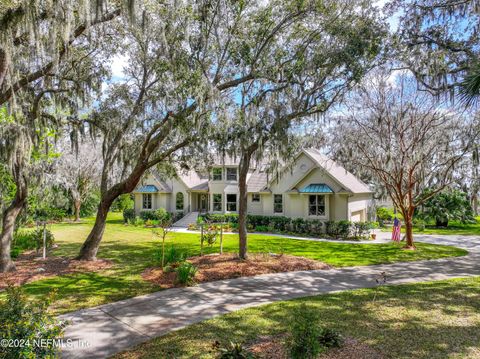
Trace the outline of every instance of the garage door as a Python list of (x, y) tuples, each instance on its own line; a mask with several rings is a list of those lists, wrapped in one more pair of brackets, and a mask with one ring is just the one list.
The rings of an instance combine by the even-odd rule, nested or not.
[(360, 222), (362, 219), (362, 210), (358, 211), (351, 212), (350, 221), (355, 222)]

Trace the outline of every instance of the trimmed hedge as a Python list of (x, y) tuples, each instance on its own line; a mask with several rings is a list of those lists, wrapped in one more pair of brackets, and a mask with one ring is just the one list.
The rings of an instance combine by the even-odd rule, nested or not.
[[(139, 217), (143, 222), (150, 221), (160, 221), (166, 218), (170, 220), (171, 218), (172, 223), (176, 222), (184, 216), (184, 212), (167, 212), (164, 208), (160, 208), (156, 210), (148, 210), (150, 211), (144, 210), (139, 213)], [(134, 209), (125, 209), (123, 212), (124, 223), (133, 224), (137, 222), (137, 217)]]
[[(280, 216), (247, 215), (247, 227), (258, 232), (266, 232), (289, 233), (307, 235), (326, 235), (331, 238), (338, 239), (364, 239), (368, 237), (370, 229), (375, 227), (372, 222), (352, 222), (344, 220), (340, 221), (331, 221), (323, 222), (317, 219), (309, 219), (297, 218), (293, 219), (288, 217)], [(238, 222), (238, 214), (213, 214), (207, 213), (199, 216), (199, 223), (205, 222), (210, 223), (231, 223), (233, 228)]]

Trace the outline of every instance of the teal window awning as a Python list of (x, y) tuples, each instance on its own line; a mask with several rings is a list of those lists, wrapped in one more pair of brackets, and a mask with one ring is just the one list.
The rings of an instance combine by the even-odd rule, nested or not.
[(299, 188), (299, 193), (334, 193), (334, 192), (328, 185), (319, 183), (321, 184), (310, 184), (307, 186), (300, 189)]
[(154, 185), (145, 185), (138, 188), (136, 192), (149, 193), (154, 193), (158, 192), (158, 190), (156, 186)]

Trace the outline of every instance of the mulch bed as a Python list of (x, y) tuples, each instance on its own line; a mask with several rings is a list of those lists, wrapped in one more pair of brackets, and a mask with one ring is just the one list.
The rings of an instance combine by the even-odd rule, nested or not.
[[(317, 359), (383, 359), (386, 357), (376, 350), (361, 342), (352, 338), (345, 338), (343, 345), (339, 348), (331, 348), (326, 352), (321, 354)], [(255, 343), (247, 347), (247, 349), (254, 354), (256, 358), (263, 359), (288, 359), (289, 357), (284, 345), (284, 336), (275, 337), (269, 336), (263, 336)]]
[(111, 261), (102, 259), (92, 262), (75, 260), (65, 257), (48, 257), (44, 260), (37, 255), (36, 251), (29, 251), (20, 255), (15, 262), (16, 268), (16, 272), (4, 273), (0, 273), (0, 290), (4, 289), (9, 285), (21, 285), (41, 279), (49, 277), (80, 272), (93, 272), (109, 268), (113, 265)]
[[(264, 274), (306, 270), (328, 269), (332, 268), (325, 263), (306, 258), (288, 255), (266, 254), (250, 254), (247, 260), (242, 260), (235, 254), (210, 254), (212, 255), (197, 256), (187, 259), (199, 269), (194, 279), (197, 283), (242, 277), (247, 277)], [(169, 288), (177, 286), (175, 282), (176, 276), (176, 272), (169, 272), (165, 273), (159, 268), (147, 268), (142, 274), (143, 279), (150, 281), (164, 288)]]

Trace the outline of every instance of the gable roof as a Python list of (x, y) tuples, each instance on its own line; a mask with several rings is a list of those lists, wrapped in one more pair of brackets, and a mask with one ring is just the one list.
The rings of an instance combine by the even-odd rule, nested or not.
[(267, 186), (267, 175), (265, 172), (255, 171), (250, 176), (247, 182), (247, 192), (251, 193), (255, 193), (268, 191)]
[(327, 157), (321, 153), (316, 149), (304, 149), (303, 152), (310, 158), (319, 166), (322, 168), (335, 179), (344, 187), (346, 191), (354, 193), (372, 193), (373, 191), (363, 182), (351, 173), (341, 166), (334, 161)]

